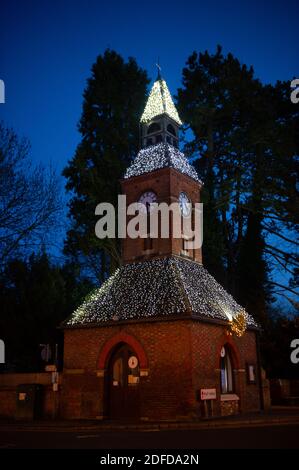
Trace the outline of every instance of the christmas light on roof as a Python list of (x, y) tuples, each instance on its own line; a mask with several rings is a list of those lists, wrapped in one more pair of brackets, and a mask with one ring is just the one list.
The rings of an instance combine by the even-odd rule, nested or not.
[(140, 121), (142, 123), (146, 123), (150, 121), (157, 116), (165, 113), (178, 124), (181, 125), (182, 123), (180, 119), (177, 111), (174, 104), (170, 93), (166, 83), (163, 79), (158, 79), (153, 85)]
[(201, 183), (196, 171), (192, 165), (188, 161), (184, 154), (173, 146), (167, 143), (158, 143), (160, 144), (152, 145), (140, 150), (136, 157), (125, 173), (124, 178), (126, 179), (163, 168), (168, 167), (173, 168)]
[(63, 325), (67, 327), (101, 323), (105, 322), (147, 318), (159, 318), (167, 316), (178, 316), (187, 314), (196, 317), (225, 321), (229, 324), (227, 314), (229, 310), (232, 319), (237, 318), (241, 311), (247, 326), (257, 326), (254, 320), (217, 282), (200, 263), (190, 260), (173, 256), (164, 258), (123, 265), (98, 289), (92, 292), (83, 303)]

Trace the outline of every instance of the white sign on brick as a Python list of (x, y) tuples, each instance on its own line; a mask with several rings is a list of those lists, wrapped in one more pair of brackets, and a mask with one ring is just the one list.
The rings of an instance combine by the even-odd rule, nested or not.
[(213, 389), (201, 389), (201, 400), (212, 400), (216, 399), (216, 390), (215, 388)]

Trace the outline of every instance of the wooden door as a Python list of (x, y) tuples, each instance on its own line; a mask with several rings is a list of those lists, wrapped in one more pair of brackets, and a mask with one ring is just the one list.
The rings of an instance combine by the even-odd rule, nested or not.
[(109, 362), (108, 375), (109, 373), (109, 388), (108, 392), (109, 406), (109, 416), (114, 419), (135, 419), (139, 418), (139, 382), (140, 378), (139, 369), (139, 363), (137, 355), (128, 345), (125, 344), (118, 347), (114, 352)]

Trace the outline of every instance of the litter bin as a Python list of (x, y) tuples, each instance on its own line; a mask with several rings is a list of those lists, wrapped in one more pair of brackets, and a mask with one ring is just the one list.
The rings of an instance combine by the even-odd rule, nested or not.
[(43, 386), (39, 384), (20, 384), (17, 388), (17, 394), (16, 419), (20, 419), (31, 420), (42, 417), (42, 398)]

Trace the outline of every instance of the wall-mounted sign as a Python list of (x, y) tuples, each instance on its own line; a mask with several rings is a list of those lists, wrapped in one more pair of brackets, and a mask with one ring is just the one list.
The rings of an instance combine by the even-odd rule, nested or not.
[(134, 369), (138, 366), (138, 360), (136, 356), (131, 356), (128, 360), (128, 364), (129, 368)]
[(26, 393), (19, 393), (18, 396), (18, 400), (21, 401), (25, 401), (26, 399)]
[(128, 375), (128, 384), (132, 385), (133, 384), (138, 384), (139, 382), (139, 376)]
[(58, 372), (52, 372), (51, 376), (52, 384), (57, 383), (58, 383), (59, 376)]
[(201, 389), (201, 400), (212, 400), (216, 399), (216, 390), (215, 388), (213, 389)]
[(256, 382), (256, 372), (255, 365), (253, 364), (247, 364), (247, 379), (248, 383), (253, 384), (257, 383)]

